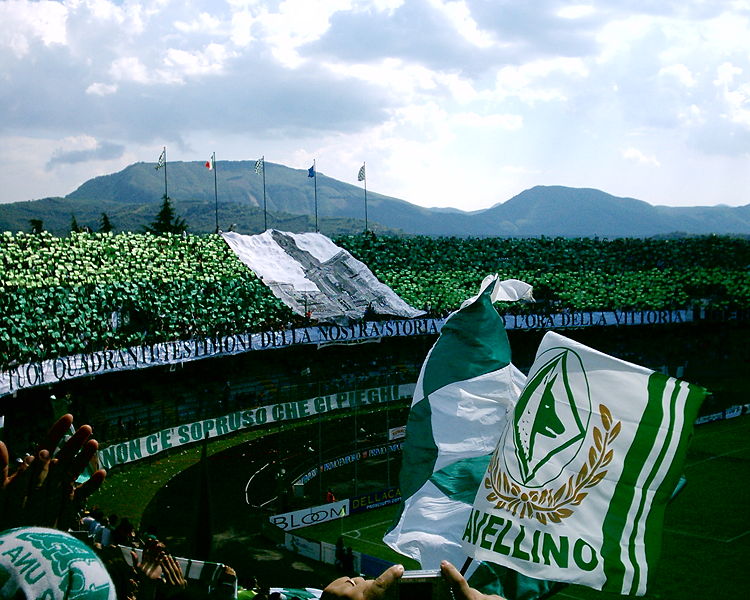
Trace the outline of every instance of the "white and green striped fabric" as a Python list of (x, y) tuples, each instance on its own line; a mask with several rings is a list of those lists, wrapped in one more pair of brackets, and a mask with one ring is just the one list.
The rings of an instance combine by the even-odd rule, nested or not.
[(322, 594), (322, 590), (314, 588), (270, 588), (270, 593), (276, 592), (280, 594), (281, 598), (289, 600), (293, 599), (306, 600), (313, 600), (321, 598)]
[(645, 595), (660, 551), (664, 509), (678, 481), (697, 412), (706, 390), (598, 352), (550, 331), (543, 338), (523, 391), (510, 418), (503, 423), (499, 443), (482, 479), (462, 538), (466, 552), (476, 559), (506, 566), (530, 576), (585, 585), (598, 589), (629, 595)]
[[(476, 492), (504, 426), (515, 405), (526, 378), (511, 362), (510, 347), (502, 319), (493, 307), (494, 300), (512, 301), (531, 297), (531, 286), (516, 280), (498, 281), (497, 277), (488, 277), (483, 283), (479, 294), (469, 300), (446, 320), (438, 339), (425, 360), (416, 387), (407, 424), (400, 479), (402, 502), (400, 511), (392, 527), (384, 537), (384, 542), (399, 553), (417, 560), (423, 569), (438, 569), (441, 559), (447, 559), (460, 567), (467, 558), (461, 540)], [(520, 582), (515, 574), (474, 563), (469, 573), (471, 584), (488, 593), (502, 593), (510, 598), (536, 598), (551, 586), (545, 582), (523, 577)]]

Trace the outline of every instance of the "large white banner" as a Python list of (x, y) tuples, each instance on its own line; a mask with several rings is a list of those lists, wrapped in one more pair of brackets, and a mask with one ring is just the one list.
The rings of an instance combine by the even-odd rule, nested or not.
[(277, 297), (299, 315), (308, 315), (317, 321), (343, 323), (353, 320), (361, 320), (367, 312), (409, 318), (421, 316), (426, 313), (408, 305), (387, 286), (379, 281), (364, 263), (356, 259), (347, 251), (337, 246), (327, 237), (319, 233), (290, 233), (270, 229), (261, 234), (249, 236), (232, 232), (222, 233), (223, 238), (238, 256), (272, 291)]

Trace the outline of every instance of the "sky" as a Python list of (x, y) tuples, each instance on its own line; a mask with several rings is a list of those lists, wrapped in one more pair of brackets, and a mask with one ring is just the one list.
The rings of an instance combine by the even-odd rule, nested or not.
[(116, 172), (137, 161), (155, 162), (165, 146), (168, 161), (206, 161), (215, 151), (217, 160), (265, 160), (304, 170), (315, 160), (319, 173), (356, 185), (359, 168), (366, 163), (367, 189), (420, 205), (475, 210), (490, 207), (538, 184), (593, 188), (663, 206), (750, 205), (750, 0), (597, 0), (579, 3), (554, 0), (82, 0), (46, 1), (0, 0), (0, 152), (0, 203), (66, 195), (92, 177)]

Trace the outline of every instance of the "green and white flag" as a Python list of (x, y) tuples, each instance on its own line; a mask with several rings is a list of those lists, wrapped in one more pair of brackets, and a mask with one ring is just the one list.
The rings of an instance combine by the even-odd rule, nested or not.
[(504, 422), (501, 437), (480, 486), (462, 538), (466, 552), (476, 559), (503, 565), (530, 576), (579, 584), (622, 594), (645, 595), (660, 549), (664, 509), (678, 481), (697, 412), (706, 390), (607, 355), (549, 331), (543, 339), (512, 417)]
[[(465, 302), (459, 310), (448, 317), (435, 344), (427, 356), (417, 383), (407, 424), (399, 486), (403, 497), (400, 513), (383, 541), (396, 551), (417, 560), (423, 569), (438, 569), (442, 559), (447, 559), (460, 567), (467, 558), (461, 540), (476, 492), (504, 426), (514, 407), (526, 378), (511, 362), (510, 347), (502, 319), (491, 304), (496, 300), (512, 301), (531, 297), (531, 286), (516, 280), (498, 281), (497, 277), (488, 277), (483, 283), (479, 294)], [(510, 598), (536, 598), (551, 585), (529, 578), (518, 581), (514, 574), (474, 563), (468, 574), (470, 583), (486, 593), (503, 593)], [(513, 579), (511, 587), (519, 593), (508, 593), (508, 585), (498, 584), (504, 578)]]

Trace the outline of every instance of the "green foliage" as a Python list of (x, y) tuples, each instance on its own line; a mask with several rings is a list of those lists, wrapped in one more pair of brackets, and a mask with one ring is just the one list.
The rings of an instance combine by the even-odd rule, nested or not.
[(109, 233), (113, 231), (113, 226), (106, 212), (102, 212), (100, 221), (99, 226), (99, 233)]
[[(63, 239), (44, 232), (37, 234), (0, 234), (0, 362), (2, 366), (103, 349), (231, 333), (264, 331), (292, 321), (295, 317), (235, 255), (219, 235), (75, 233)], [(750, 242), (743, 239), (713, 236), (700, 238), (652, 240), (621, 239), (611, 240), (548, 238), (523, 239), (411, 238), (380, 237), (370, 234), (336, 238), (336, 242), (368, 265), (377, 277), (413, 306), (427, 309), (434, 315), (444, 315), (476, 292), (484, 276), (498, 272), (502, 278), (519, 278), (533, 285), (538, 302), (497, 306), (501, 312), (527, 311), (661, 309), (703, 306), (720, 309), (750, 308)]]

